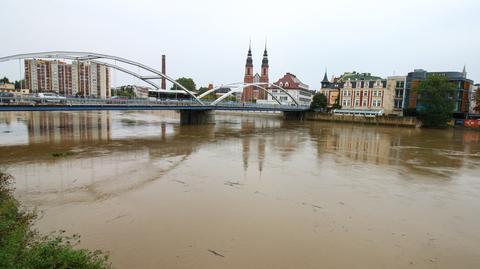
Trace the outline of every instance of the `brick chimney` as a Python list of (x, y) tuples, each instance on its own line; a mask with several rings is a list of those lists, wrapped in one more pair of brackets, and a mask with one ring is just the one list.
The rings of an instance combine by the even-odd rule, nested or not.
[[(162, 69), (161, 73), (165, 75), (166, 73), (166, 59), (165, 55), (162, 55)], [(167, 79), (163, 78), (161, 80), (161, 89), (165, 90), (166, 88), (166, 80)]]

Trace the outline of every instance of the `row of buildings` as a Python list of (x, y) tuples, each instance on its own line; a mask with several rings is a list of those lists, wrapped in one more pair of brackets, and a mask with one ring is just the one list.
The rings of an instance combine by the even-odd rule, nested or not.
[(87, 97), (95, 97), (106, 98), (111, 97), (111, 77), (109, 68), (107, 66), (89, 62), (82, 62), (74, 61), (70, 64), (63, 61), (55, 60), (31, 59), (24, 60), (25, 74), (25, 80), (20, 82), (20, 89), (15, 89), (15, 84), (5, 84), (1, 85), (1, 91), (24, 93), (31, 93), (50, 92), (65, 96), (72, 97), (76, 96)]
[(327, 96), (328, 106), (332, 107), (336, 104), (341, 106), (342, 109), (354, 109), (383, 110), (385, 115), (395, 115), (402, 116), (405, 112), (417, 110), (418, 105), (418, 95), (414, 89), (421, 81), (425, 80), (430, 76), (440, 76), (445, 77), (456, 86), (456, 92), (453, 97), (455, 101), (455, 113), (457, 117), (462, 117), (469, 113), (474, 113), (473, 109), (475, 106), (474, 97), (479, 85), (474, 85), (473, 81), (467, 78), (467, 73), (464, 67), (463, 72), (429, 72), (421, 69), (417, 69), (409, 73), (405, 76), (394, 76), (383, 78), (373, 76), (369, 73), (345, 73), (339, 77), (335, 77), (329, 80), (326, 72), (321, 83), (321, 87), (320, 92)]
[[(473, 81), (467, 78), (467, 73), (465, 67), (462, 72), (429, 72), (418, 68), (404, 76), (392, 76), (384, 78), (367, 73), (347, 72), (340, 76), (329, 79), (326, 71), (321, 83), (321, 87), (319, 91), (327, 97), (328, 107), (340, 107), (345, 110), (359, 110), (382, 111), (382, 114), (402, 116), (407, 112), (416, 110), (418, 105), (415, 87), (429, 76), (443, 76), (456, 86), (455, 103), (455, 113), (457, 117), (463, 117), (468, 113), (472, 114), (475, 106), (475, 95), (480, 85), (474, 85)], [(293, 103), (291, 98), (286, 94), (279, 87), (284, 89), (302, 105), (309, 105), (316, 91), (312, 90), (295, 75), (291, 73), (287, 73), (271, 85), (262, 84), (262, 87), (250, 86), (245, 88), (240, 98), (242, 102), (277, 103), (276, 99), (285, 104)], [(253, 64), (251, 48), (249, 47), (245, 66), (244, 83), (269, 83), (269, 63), (266, 45), (262, 60), (260, 73), (253, 73)]]

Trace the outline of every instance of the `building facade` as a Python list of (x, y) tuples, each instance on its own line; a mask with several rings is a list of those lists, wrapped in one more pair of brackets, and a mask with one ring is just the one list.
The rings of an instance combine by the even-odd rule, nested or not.
[[(294, 98), (298, 101), (300, 105), (309, 106), (315, 93), (316, 92), (309, 90), (309, 86), (301, 82), (293, 73), (287, 73), (277, 81), (272, 83), (284, 89)], [(292, 99), (288, 95), (282, 91), (274, 87), (270, 87), (268, 91), (283, 104), (289, 105), (294, 103)], [(266, 99), (268, 103), (276, 104), (277, 103), (272, 96), (268, 95)]]
[(383, 114), (402, 116), (403, 112), (405, 85), (405, 77), (397, 76), (384, 79), (374, 76), (369, 73), (359, 73), (354, 72), (350, 73), (346, 73), (338, 78), (333, 78), (332, 81), (329, 81), (326, 73), (325, 73), (320, 92), (324, 94), (327, 98), (327, 104), (330, 108), (337, 104), (343, 109), (352, 110), (360, 110), (383, 111)]
[(477, 101), (476, 103), (477, 97), (480, 93), (480, 84), (474, 84), (476, 85), (472, 85), (470, 91), (469, 96), (470, 100), (469, 105), (469, 113), (472, 114), (480, 114), (480, 111), (476, 111), (475, 108), (477, 105)]
[(29, 89), (32, 93), (45, 92), (54, 92), (60, 95), (67, 96), (84, 96), (106, 98), (111, 96), (110, 77), (109, 67), (93, 63), (73, 61), (71, 64), (61, 61), (56, 60), (52, 61), (48, 60), (29, 59), (24, 61), (25, 69), (25, 87)]
[(454, 84), (456, 88), (456, 92), (454, 96), (455, 106), (454, 110), (455, 114), (455, 117), (463, 118), (469, 111), (469, 95), (470, 89), (473, 84), (473, 80), (467, 79), (467, 73), (465, 69), (461, 72), (428, 72), (422, 69), (417, 69), (412, 72), (408, 73), (406, 80), (405, 97), (405, 103), (406, 101), (405, 109), (416, 110), (419, 106), (418, 99), (418, 95), (415, 89), (421, 81), (425, 81), (427, 77), (436, 76), (446, 77), (448, 81)]
[(327, 108), (331, 108), (336, 104), (340, 105), (340, 91), (342, 87), (343, 89), (343, 82), (339, 82), (336, 78), (333, 78), (331, 82), (328, 79), (327, 73), (326, 71), (324, 77), (321, 83), (321, 87), (320, 92), (324, 94), (326, 96), (327, 100)]

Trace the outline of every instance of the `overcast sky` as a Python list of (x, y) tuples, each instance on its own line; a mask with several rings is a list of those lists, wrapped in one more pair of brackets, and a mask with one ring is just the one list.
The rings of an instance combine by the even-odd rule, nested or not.
[[(218, 84), (243, 81), (244, 66), (249, 41), (251, 37), (255, 72), (259, 72), (264, 43), (267, 37), (270, 63), (270, 80), (275, 81), (286, 72), (291, 72), (313, 89), (318, 89), (326, 67), (330, 76), (349, 71), (367, 72), (384, 77), (394, 74), (403, 75), (418, 67), (432, 71), (460, 71), (466, 65), (469, 78), (480, 82), (480, 0), (360, 0), (313, 1), (309, 0), (241, 1), (214, 0), (194, 1), (159, 1), (137, 0), (131, 1), (81, 0), (2, 0), (0, 57), (20, 53), (56, 50), (89, 51), (120, 56), (160, 69), (161, 54), (167, 54), (167, 74), (175, 78), (183, 76), (192, 77), (199, 86), (212, 82)], [(6, 75), (12, 79), (19, 79), (19, 62), (0, 63), (0, 76)], [(138, 83), (135, 79), (116, 74), (114, 83)]]

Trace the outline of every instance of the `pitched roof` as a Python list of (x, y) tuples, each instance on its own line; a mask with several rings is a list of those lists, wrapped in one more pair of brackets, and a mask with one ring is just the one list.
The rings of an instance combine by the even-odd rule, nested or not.
[[(276, 82), (274, 84), (279, 86), (281, 85), (279, 84), (284, 85), (280, 87), (282, 87), (286, 89), (302, 89), (309, 90), (309, 86), (301, 82), (294, 74), (290, 73), (286, 73), (285, 75)], [(288, 85), (289, 86), (284, 86), (286, 85)]]

